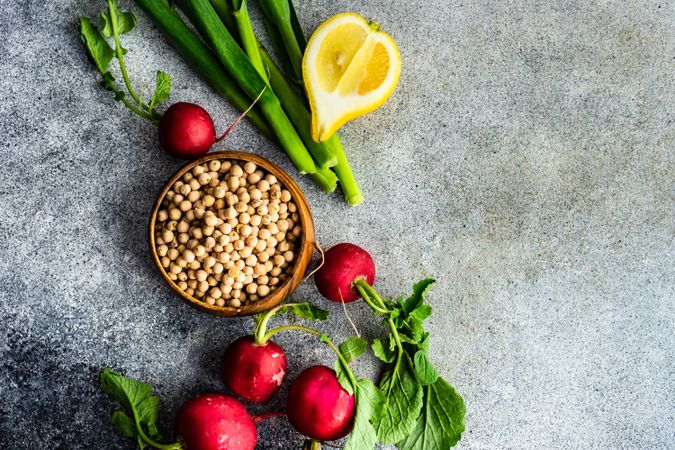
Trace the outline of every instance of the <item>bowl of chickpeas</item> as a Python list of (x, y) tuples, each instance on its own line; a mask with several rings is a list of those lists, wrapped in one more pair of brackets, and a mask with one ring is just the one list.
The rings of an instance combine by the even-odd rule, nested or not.
[(266, 159), (249, 153), (232, 151), (211, 153), (182, 167), (171, 179), (158, 196), (150, 220), (150, 242), (153, 258), (164, 279), (189, 304), (209, 313), (225, 316), (239, 316), (255, 314), (269, 309), (283, 302), (301, 282), (310, 264), (314, 248), (314, 226), (308, 202), (299, 188), (287, 173)]

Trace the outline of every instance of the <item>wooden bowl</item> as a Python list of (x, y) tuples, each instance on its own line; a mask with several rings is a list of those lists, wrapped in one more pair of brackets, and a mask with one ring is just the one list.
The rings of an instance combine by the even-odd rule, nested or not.
[[(286, 300), (302, 281), (311, 261), (315, 244), (314, 225), (309, 205), (303, 193), (289, 175), (280, 168), (266, 159), (250, 153), (236, 151), (212, 152), (198, 160), (190, 162), (184, 166), (170, 179), (157, 198), (151, 216), (149, 225), (150, 245), (153, 258), (163, 277), (169, 284), (187, 303), (196, 308), (209, 313), (222, 316), (243, 316), (255, 314), (272, 308)], [(155, 239), (155, 226), (159, 210), (166, 194), (177, 180), (196, 166), (215, 159), (224, 160), (237, 160), (245, 162), (252, 162), (267, 172), (275, 176), (290, 193), (298, 209), (302, 232), (300, 239), (300, 248), (295, 258), (293, 267), (287, 269), (289, 276), (282, 285), (265, 297), (250, 304), (245, 304), (240, 307), (236, 307), (211, 305), (192, 296), (181, 290), (175, 282), (171, 280), (162, 265), (157, 251)]]

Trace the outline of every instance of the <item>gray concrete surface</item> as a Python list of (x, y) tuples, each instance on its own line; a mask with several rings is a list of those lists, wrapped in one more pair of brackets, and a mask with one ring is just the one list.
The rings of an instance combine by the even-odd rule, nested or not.
[[(400, 44), (404, 66), (399, 86), (385, 107), (344, 127), (342, 137), (367, 199), (360, 208), (348, 208), (337, 195), (325, 196), (297, 174), (283, 154), (245, 123), (222, 145), (258, 153), (283, 166), (297, 179), (313, 206), (319, 240), (325, 246), (349, 240), (370, 249), (378, 264), (377, 288), (389, 295), (405, 294), (415, 280), (428, 276), (439, 279), (430, 296), (435, 313), (431, 321), (432, 358), (464, 397), (468, 408), (467, 429), (459, 449), (675, 449), (675, 266), (673, 185), (675, 165), (675, 4), (667, 1), (487, 1), (297, 1), (307, 31), (334, 13), (352, 9), (378, 21)], [(0, 119), (2, 164), (0, 170), (0, 441), (2, 449), (125, 449), (134, 447), (111, 429), (108, 417), (114, 405), (97, 388), (97, 373), (107, 365), (154, 384), (162, 398), (166, 424), (182, 400), (201, 391), (223, 389), (216, 373), (219, 357), (226, 344), (249, 329), (250, 321), (221, 319), (190, 309), (173, 294), (150, 262), (145, 228), (155, 195), (181, 162), (165, 157), (157, 146), (156, 129), (116, 104), (99, 86), (78, 38), (75, 21), (79, 15), (96, 16), (104, 2), (58, 0), (50, 2), (0, 0)], [(124, 38), (130, 73), (138, 85), (151, 84), (155, 69), (167, 70), (175, 80), (171, 100), (199, 102), (212, 112), (221, 130), (233, 119), (233, 110), (195, 77), (141, 12), (137, 30)], [(327, 350), (305, 337), (285, 336), (279, 339), (291, 356), (290, 377), (309, 364), (332, 361)], [(298, 448), (301, 440), (282, 419), (260, 426), (260, 449)], [(351, 332), (339, 309), (320, 300), (311, 283), (304, 284), (294, 297), (316, 300), (335, 314), (326, 328), (339, 339)], [(383, 331), (361, 304), (349, 307), (358, 327), (371, 338)], [(361, 373), (375, 375), (377, 364), (367, 360), (358, 365)]]

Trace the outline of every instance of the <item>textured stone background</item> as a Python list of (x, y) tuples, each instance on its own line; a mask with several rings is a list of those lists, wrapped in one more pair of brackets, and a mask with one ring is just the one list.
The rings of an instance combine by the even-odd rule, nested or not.
[[(285, 167), (299, 182), (313, 206), (319, 239), (325, 246), (348, 240), (369, 248), (379, 264), (378, 288), (388, 295), (406, 294), (414, 281), (430, 275), (439, 280), (430, 297), (436, 313), (431, 321), (433, 361), (464, 396), (468, 407), (467, 430), (459, 448), (486, 449), (675, 448), (675, 265), (673, 184), (675, 165), (675, 5), (667, 1), (421, 1), (296, 1), (308, 32), (332, 14), (352, 9), (378, 21), (399, 42), (405, 67), (397, 90), (384, 108), (343, 128), (342, 137), (367, 199), (360, 208), (348, 208), (337, 195), (325, 196), (296, 174), (285, 156), (244, 123), (225, 145), (258, 153)], [(0, 168), (0, 445), (3, 449), (127, 449), (133, 446), (113, 431), (107, 419), (114, 405), (97, 389), (97, 374), (107, 365), (154, 384), (163, 400), (164, 417), (171, 418), (181, 401), (198, 392), (222, 388), (215, 368), (226, 344), (249, 329), (249, 321), (215, 318), (188, 308), (173, 294), (152, 265), (146, 240), (148, 215), (157, 192), (182, 162), (168, 158), (157, 148), (156, 129), (116, 104), (99, 86), (76, 33), (78, 15), (96, 16), (105, 2), (55, 0), (50, 2), (0, 0), (0, 123), (3, 164)], [(175, 80), (172, 99), (199, 102), (214, 114), (219, 130), (232, 121), (234, 111), (193, 75), (141, 12), (138, 29), (124, 37), (131, 74), (138, 85), (151, 85), (155, 69), (167, 70)], [(301, 336), (280, 337), (291, 357), (290, 377), (311, 363), (332, 361), (326, 349)], [(260, 426), (260, 449), (298, 448), (301, 440), (282, 419)], [(361, 304), (349, 306), (359, 328), (370, 338), (382, 331)], [(321, 302), (335, 313), (327, 329), (340, 338), (350, 331), (338, 308)], [(295, 298), (319, 300), (311, 283), (304, 284)], [(363, 374), (376, 373), (372, 360), (358, 366)]]

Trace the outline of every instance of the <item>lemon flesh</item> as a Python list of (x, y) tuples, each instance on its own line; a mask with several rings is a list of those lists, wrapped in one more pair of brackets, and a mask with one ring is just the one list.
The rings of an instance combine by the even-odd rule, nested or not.
[(379, 26), (369, 23), (362, 17), (353, 13), (345, 13), (330, 18), (320, 26), (309, 41), (303, 61), (303, 76), (312, 112), (312, 137), (317, 141), (324, 141), (330, 138), (334, 132), (346, 122), (375, 109), (384, 103), (394, 90), (399, 78), (401, 63), (399, 51), (391, 37), (379, 30)]

